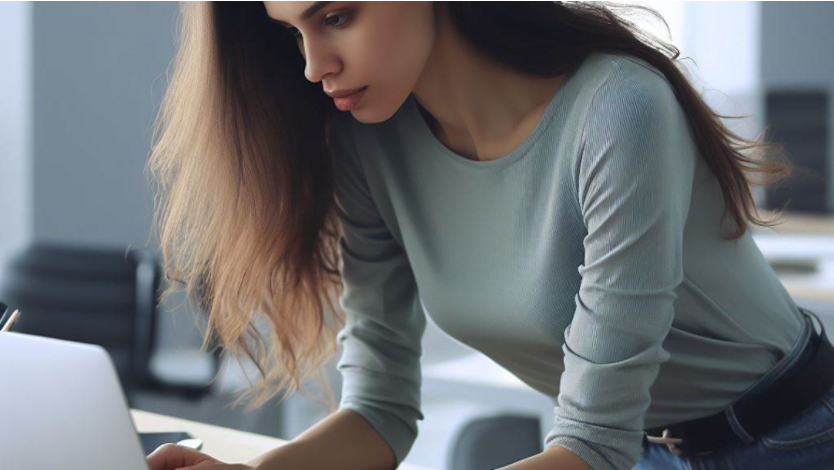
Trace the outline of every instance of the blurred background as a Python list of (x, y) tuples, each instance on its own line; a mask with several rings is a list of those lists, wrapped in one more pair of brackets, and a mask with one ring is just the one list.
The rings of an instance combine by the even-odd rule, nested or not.
[[(0, 3), (0, 225), (0, 300), (43, 313), (25, 326), (46, 334), (103, 344), (113, 356), (132, 407), (290, 439), (324, 417), (325, 408), (300, 394), (251, 412), (227, 406), (256, 374), (246, 361), (222, 361), (216, 353), (199, 351), (203, 326), (197, 307), (176, 296), (154, 309), (154, 296), (161, 285), (155, 241), (151, 234), (153, 198), (146, 184), (145, 166), (151, 142), (152, 123), (166, 87), (166, 70), (175, 54), (178, 6), (175, 2)], [(645, 29), (678, 47), (694, 82), (716, 113), (749, 117), (724, 121), (730, 129), (752, 140), (768, 125), (770, 139), (784, 143), (795, 164), (816, 176), (800, 176), (789, 186), (755, 192), (762, 214), (788, 203), (787, 222), (772, 229), (753, 228), (755, 240), (798, 303), (820, 314), (829, 331), (834, 331), (834, 117), (831, 100), (834, 95), (834, 4), (811, 2), (628, 2), (656, 9), (666, 19), (670, 29), (648, 16), (629, 17)], [(441, 332), (429, 319), (424, 348), (423, 412), (420, 435), (406, 462), (433, 468), (493, 468), (537, 452), (552, 418), (553, 402), (529, 389), (489, 360)], [(328, 369), (337, 398), (340, 383), (334, 358)], [(206, 383), (217, 372), (219, 378), (207, 387)]]

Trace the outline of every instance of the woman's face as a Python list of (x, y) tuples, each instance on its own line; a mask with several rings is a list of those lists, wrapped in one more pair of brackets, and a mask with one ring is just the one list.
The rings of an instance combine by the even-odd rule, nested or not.
[[(434, 2), (401, 2), (393, 1), (371, 2), (310, 2), (264, 1), (267, 13), (273, 19), (285, 23), (288, 33), (296, 37), (300, 52), (306, 61), (305, 76), (309, 81), (322, 83), (322, 93), (367, 87), (360, 102), (349, 110), (357, 120), (368, 123), (385, 121), (395, 113), (413, 90), (429, 57), (435, 42), (435, 29)], [(313, 13), (305, 19), (301, 18), (305, 11)]]

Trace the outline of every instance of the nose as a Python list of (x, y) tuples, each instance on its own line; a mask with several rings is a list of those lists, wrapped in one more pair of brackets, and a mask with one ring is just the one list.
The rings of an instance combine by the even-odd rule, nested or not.
[(340, 66), (338, 56), (322, 41), (315, 42), (311, 40), (306, 42), (302, 42), (300, 46), (302, 55), (305, 60), (305, 77), (311, 82), (316, 83), (321, 81), (323, 76), (327, 74), (336, 72)]

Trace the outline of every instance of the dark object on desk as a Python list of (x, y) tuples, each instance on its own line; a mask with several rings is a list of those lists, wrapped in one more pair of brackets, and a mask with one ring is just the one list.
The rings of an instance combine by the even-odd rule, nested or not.
[[(195, 438), (186, 432), (151, 432), (141, 433), (140, 431), (139, 436), (145, 456), (147, 456), (160, 446), (167, 443), (175, 443), (187, 439), (193, 439)], [(202, 446), (201, 444), (194, 450), (200, 450)]]
[(828, 154), (829, 128), (829, 103), (827, 89), (773, 89), (767, 91), (765, 98), (765, 109), (766, 123), (770, 128), (767, 137), (768, 141), (782, 143), (790, 161), (797, 169), (797, 173), (787, 180), (788, 184), (780, 183), (765, 189), (765, 209), (778, 210), (788, 202), (786, 211), (824, 214), (834, 212), (834, 208), (828, 207), (828, 192), (826, 180), (829, 166), (834, 156)]
[(7, 305), (1, 302), (0, 303), (0, 328), (1, 330), (6, 321), (8, 321), (11, 316), (11, 312)]
[(769, 260), (768, 262), (777, 275), (782, 276), (789, 276), (803, 275), (807, 276), (819, 274), (819, 260), (804, 260), (806, 259), (790, 260), (779, 259), (777, 260)]
[(506, 466), (537, 454), (542, 451), (540, 422), (538, 418), (505, 414), (475, 418), (464, 425), (454, 438), (447, 457), (447, 468), (458, 470), (488, 470)]
[[(150, 359), (155, 347), (157, 306), (160, 300), (161, 267), (156, 257), (148, 250), (120, 248), (110, 249), (40, 243), (36, 243), (15, 254), (7, 265), (4, 284), (0, 288), (0, 299), (25, 313), (14, 327), (17, 332), (101, 345), (112, 358), (129, 403), (132, 404), (132, 392), (139, 390), (154, 390), (179, 394), (192, 398), (199, 398), (210, 390), (207, 384), (171, 383), (162, 381), (151, 372)], [(214, 355), (215, 374), (219, 366), (219, 359)]]

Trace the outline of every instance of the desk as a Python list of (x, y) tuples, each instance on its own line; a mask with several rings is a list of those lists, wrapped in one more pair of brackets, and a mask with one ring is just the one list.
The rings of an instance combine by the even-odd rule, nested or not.
[[(762, 253), (774, 269), (788, 292), (795, 298), (805, 298), (827, 302), (834, 302), (834, 235), (820, 234), (786, 233), (763, 233), (759, 232), (752, 235), (754, 240)], [(794, 265), (801, 269), (795, 270), (787, 269), (784, 273), (781, 268), (786, 262), (787, 266)]]
[[(834, 303), (834, 216), (788, 212), (784, 212), (781, 217), (776, 218), (776, 211), (760, 209), (758, 214), (766, 220), (781, 220), (782, 222), (770, 228), (749, 224), (754, 239), (762, 252), (774, 268), (788, 291), (793, 296)], [(814, 271), (805, 273), (799, 272), (780, 272), (778, 266), (783, 262), (803, 264), (815, 267)]]
[[(131, 415), (138, 432), (156, 432), (185, 431), (202, 440), (203, 444), (202, 452), (226, 463), (236, 463), (245, 462), (272, 449), (288, 442), (284, 440), (276, 438), (173, 417), (158, 414), (139, 410), (131, 409)], [(430, 470), (425, 468), (403, 463), (399, 468), (405, 470)]]

